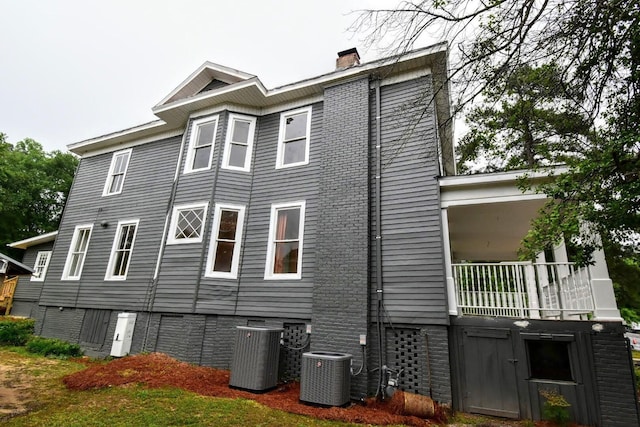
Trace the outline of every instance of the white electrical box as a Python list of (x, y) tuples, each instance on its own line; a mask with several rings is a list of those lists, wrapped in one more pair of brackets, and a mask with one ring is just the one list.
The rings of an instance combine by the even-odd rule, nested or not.
[(119, 313), (115, 331), (114, 338), (110, 355), (116, 357), (121, 357), (126, 356), (130, 352), (136, 317), (136, 313)]

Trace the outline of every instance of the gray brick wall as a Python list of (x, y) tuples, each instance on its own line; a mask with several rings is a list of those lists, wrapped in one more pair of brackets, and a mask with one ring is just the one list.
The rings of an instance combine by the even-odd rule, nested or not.
[(624, 426), (639, 425), (640, 421), (637, 404), (634, 400), (632, 371), (630, 367), (628, 351), (625, 341), (622, 336), (622, 330), (606, 333), (601, 333), (592, 335), (592, 344), (594, 359), (596, 381), (599, 394), (599, 401), (602, 424), (604, 426)]
[(35, 317), (38, 307), (37, 301), (20, 301), (14, 299), (13, 304), (11, 310), (11, 315), (18, 316), (31, 317)]
[[(394, 324), (393, 328), (387, 325), (385, 329), (383, 346), (385, 350), (383, 364), (394, 370), (404, 369), (405, 373), (400, 378), (399, 389), (429, 397), (442, 404), (452, 405), (452, 393), (449, 355), (448, 330), (447, 326), (432, 325), (419, 327)], [(377, 338), (376, 325), (372, 323), (369, 339), (369, 347), (370, 351), (368, 361), (370, 371), (378, 367)], [(368, 392), (371, 396), (377, 392), (379, 376), (377, 370), (369, 374), (368, 383)]]
[[(354, 366), (359, 367), (362, 361), (358, 335), (367, 333), (368, 321), (368, 179), (369, 109), (368, 105), (369, 87), (368, 79), (361, 79), (325, 89), (322, 152), (321, 165), (322, 173), (319, 183), (319, 205), (322, 212), (318, 219), (316, 246), (316, 264), (314, 274), (312, 323), (313, 329), (311, 350), (344, 352), (352, 354)], [(366, 395), (366, 374), (352, 379), (352, 395)]]
[(424, 338), (424, 352), (425, 356), (421, 361), (426, 369), (423, 379), (420, 394), (427, 395), (431, 397), (438, 402), (452, 404), (451, 374), (449, 352), (449, 343), (447, 327), (439, 326), (429, 326), (422, 329), (421, 333)]
[[(84, 315), (84, 309), (64, 308), (48, 306), (44, 308), (42, 320), (36, 319), (36, 333), (44, 337), (57, 338), (73, 343), (77, 343), (79, 339), (82, 322)], [(42, 324), (38, 327), (38, 323)]]

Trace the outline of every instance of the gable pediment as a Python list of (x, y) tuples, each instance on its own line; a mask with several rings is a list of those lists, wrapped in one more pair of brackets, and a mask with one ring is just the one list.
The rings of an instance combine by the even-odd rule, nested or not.
[(160, 107), (179, 100), (186, 99), (204, 92), (218, 89), (254, 78), (255, 76), (241, 71), (210, 62), (206, 62), (195, 71), (162, 100), (155, 107)]

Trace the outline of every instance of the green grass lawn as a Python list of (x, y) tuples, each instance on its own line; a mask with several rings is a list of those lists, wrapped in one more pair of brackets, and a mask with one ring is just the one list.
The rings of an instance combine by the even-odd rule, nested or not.
[(64, 375), (83, 369), (83, 365), (70, 361), (51, 359), (27, 354), (21, 348), (0, 348), (0, 365), (8, 366), (1, 386), (5, 387), (23, 382), (29, 385), (30, 400), (27, 413), (9, 418), (0, 416), (0, 424), (10, 426), (275, 426), (356, 426), (352, 424), (323, 421), (271, 409), (251, 400), (206, 397), (178, 389), (148, 389), (139, 385), (88, 391), (72, 391), (67, 389), (61, 380)]

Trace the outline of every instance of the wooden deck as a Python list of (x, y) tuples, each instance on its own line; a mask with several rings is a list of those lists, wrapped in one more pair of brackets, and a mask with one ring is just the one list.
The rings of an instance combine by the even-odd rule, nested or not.
[(13, 299), (16, 287), (18, 281), (18, 277), (13, 277), (3, 281), (0, 291), (0, 314), (4, 314), (6, 315), (10, 314), (13, 302)]

